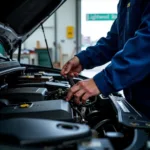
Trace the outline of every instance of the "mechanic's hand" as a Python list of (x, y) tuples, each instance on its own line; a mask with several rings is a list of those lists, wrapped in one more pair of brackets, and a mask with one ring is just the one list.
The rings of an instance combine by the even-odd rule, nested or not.
[(71, 88), (70, 89), (68, 92), (66, 99), (68, 102), (74, 95), (75, 101), (75, 103), (80, 104), (82, 102), (84, 105), (86, 102), (86, 101), (89, 97), (96, 96), (100, 94), (100, 92), (93, 79), (89, 79), (81, 81), (80, 81)]
[(74, 56), (76, 57), (74, 57), (66, 63), (63, 67), (61, 71), (61, 75), (66, 77), (66, 75), (69, 75), (73, 77), (75, 76), (79, 76), (77, 75), (82, 71), (82, 67), (78, 58), (79, 57)]

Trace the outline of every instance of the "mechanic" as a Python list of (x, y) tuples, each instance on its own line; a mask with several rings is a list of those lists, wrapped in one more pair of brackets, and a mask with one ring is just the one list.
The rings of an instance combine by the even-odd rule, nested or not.
[(76, 55), (63, 66), (61, 73), (64, 77), (68, 74), (72, 76), (76, 76), (84, 69), (91, 69), (95, 67), (100, 66), (110, 61), (110, 64), (103, 70), (97, 74), (91, 79), (84, 80), (79, 82), (72, 87), (69, 91), (66, 100), (69, 101), (74, 95), (76, 103), (85, 102), (89, 97), (99, 95), (101, 92), (104, 96), (108, 96), (109, 94), (123, 90), (126, 98), (130, 104), (150, 118), (150, 4), (149, 0), (120, 0), (117, 7), (118, 13), (117, 19), (114, 22), (110, 30), (105, 38), (103, 37), (98, 40), (96, 45), (88, 47), (85, 51), (81, 51), (80, 53)]

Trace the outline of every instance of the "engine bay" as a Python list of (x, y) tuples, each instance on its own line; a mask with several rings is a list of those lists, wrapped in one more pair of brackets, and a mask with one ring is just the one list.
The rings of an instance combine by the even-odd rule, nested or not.
[[(103, 96), (102, 94), (88, 99), (85, 104), (76, 105), (73, 97), (69, 102), (65, 101), (68, 90), (76, 83), (86, 79), (84, 76), (79, 76), (75, 78), (65, 78), (60, 75), (60, 70), (54, 68), (50, 58), (49, 67), (38, 66), (25, 64), (21, 64), (22, 44), (35, 30), (41, 27), (45, 42), (47, 51), (50, 51), (45, 33), (43, 23), (67, 0), (45, 0), (44, 2), (39, 0), (25, 1), (5, 1), (4, 2), (5, 9), (1, 9), (0, 20), (0, 43), (3, 47), (7, 55), (5, 57), (1, 54), (0, 59), (0, 150), (123, 150), (146, 150), (150, 149), (150, 140), (149, 136), (150, 128), (150, 120), (142, 114), (131, 105), (127, 101), (124, 97), (118, 93), (113, 93), (107, 97)], [(14, 61), (13, 55), (16, 51), (17, 49), (17, 61)], [(73, 49), (75, 44), (78, 49), (78, 38), (73, 44)], [(56, 38), (53, 45), (57, 50), (57, 42)], [(75, 8), (78, 10), (79, 2), (76, 2)], [(64, 16), (62, 17), (63, 21), (66, 16), (66, 11)], [(66, 41), (62, 40), (60, 41), (63, 43)], [(48, 52), (49, 57), (51, 52)]]
[[(136, 149), (145, 148), (148, 141), (148, 137), (150, 125), (150, 121), (136, 110), (118, 93), (114, 93), (108, 97), (101, 95), (91, 98), (84, 104), (76, 105), (73, 99), (69, 102), (65, 101), (65, 98), (69, 89), (73, 84), (83, 80), (82, 76), (73, 79), (62, 77), (57, 71), (37, 70), (23, 70), (25, 69), (1, 75), (0, 84), (0, 138), (5, 143), (9, 142), (11, 138), (11, 145), (17, 145), (33, 147), (39, 147), (42, 149), (46, 146), (50, 148), (63, 149), (88, 149), (91, 145), (91, 148), (104, 149)], [(8, 129), (10, 124), (13, 129)], [(16, 130), (16, 128), (20, 128), (23, 130)]]

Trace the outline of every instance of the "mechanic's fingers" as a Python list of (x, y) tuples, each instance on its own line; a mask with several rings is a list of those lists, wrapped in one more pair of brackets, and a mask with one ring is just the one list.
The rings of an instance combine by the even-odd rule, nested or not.
[(61, 75), (65, 75), (65, 73), (64, 73), (66, 69), (67, 65), (66, 67), (66, 64), (65, 64), (62, 69), (61, 71)]
[(85, 91), (83, 89), (78, 91), (74, 94), (76, 102), (79, 103), (80, 103), (81, 98), (85, 93)]
[(90, 94), (86, 93), (82, 96), (82, 103), (85, 104), (87, 100), (90, 96)]
[(73, 66), (73, 62), (71, 60), (69, 61), (64, 65), (62, 69), (61, 74), (64, 75), (68, 74), (71, 70)]
[(76, 93), (80, 88), (81, 87), (77, 84), (76, 84), (71, 88), (70, 89), (68, 92), (66, 99), (68, 101), (73, 97), (74, 93)]
[(61, 74), (64, 75), (68, 74), (71, 69), (71, 65), (67, 65), (67, 63), (62, 69)]
[(75, 76), (73, 72), (69, 73), (70, 76), (73, 77)]
[(80, 74), (76, 72), (75, 72), (71, 72), (68, 74), (72, 77), (76, 77)]
[(75, 78), (76, 77), (80, 74), (76, 72), (74, 74)]

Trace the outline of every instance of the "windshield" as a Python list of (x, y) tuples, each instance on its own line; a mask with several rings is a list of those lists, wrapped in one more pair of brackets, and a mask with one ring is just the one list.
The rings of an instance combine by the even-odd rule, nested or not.
[(2, 44), (0, 44), (0, 56), (2, 56), (6, 55), (5, 50)]
[(5, 49), (1, 43), (0, 44), (0, 62), (5, 61), (9, 61), (11, 59), (9, 59), (5, 50)]

